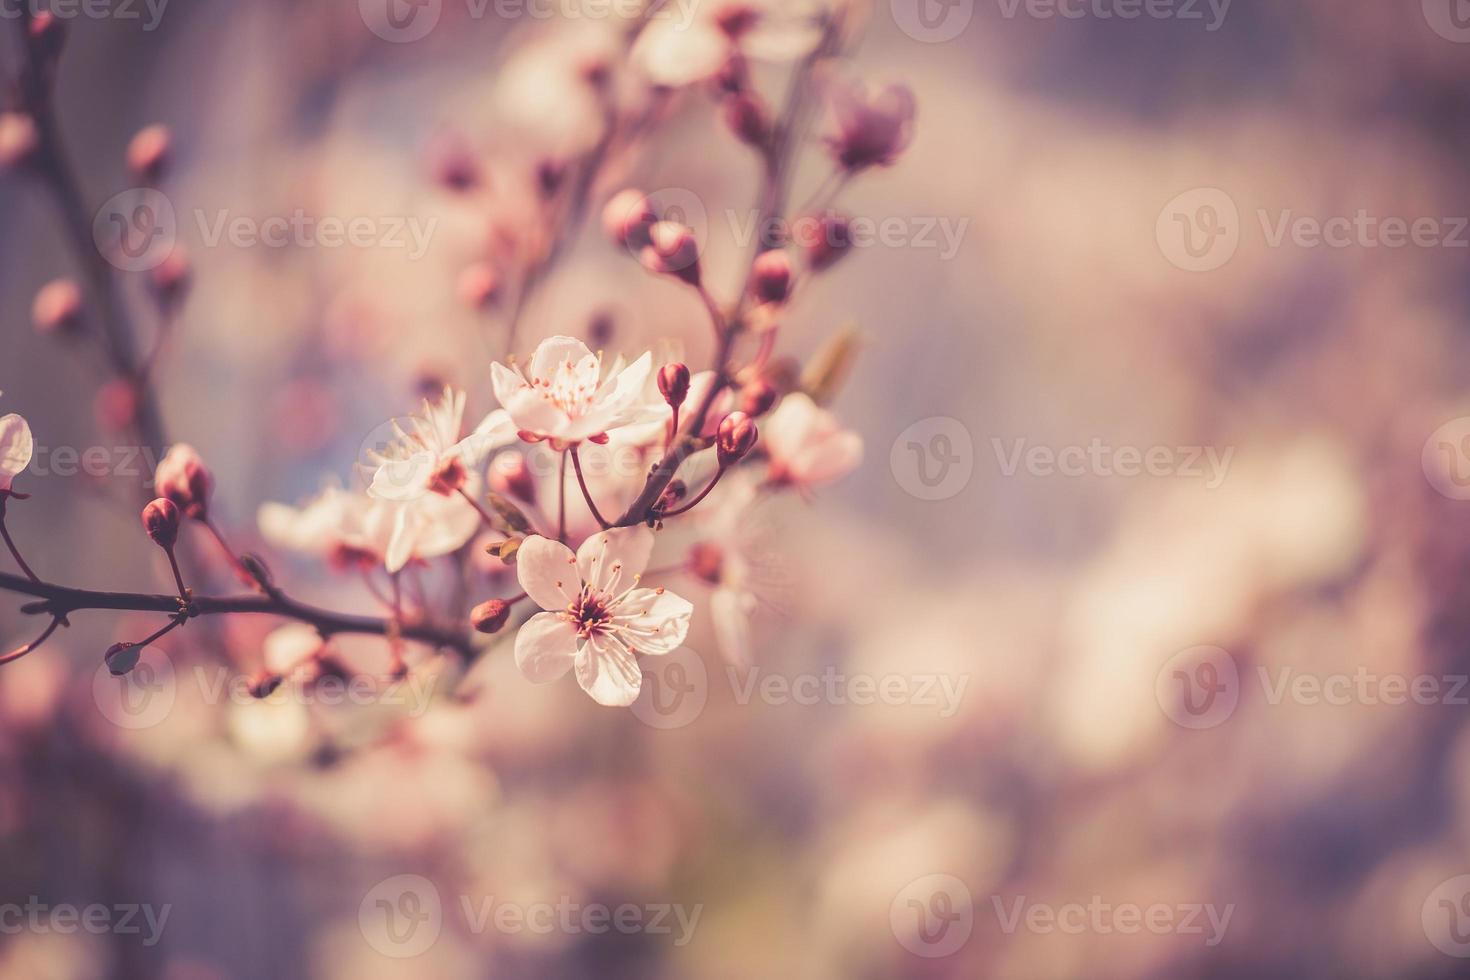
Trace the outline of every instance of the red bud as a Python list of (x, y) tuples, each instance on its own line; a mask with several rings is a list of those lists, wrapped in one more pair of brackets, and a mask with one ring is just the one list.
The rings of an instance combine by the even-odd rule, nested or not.
[(157, 183), (166, 173), (171, 155), (172, 140), (170, 130), (165, 126), (156, 124), (145, 127), (134, 136), (126, 151), (127, 166), (133, 175), (142, 182), (150, 184)]
[(605, 233), (615, 244), (635, 250), (640, 250), (650, 245), (649, 232), (658, 220), (651, 203), (640, 190), (626, 189), (614, 195), (604, 207), (602, 218)]
[(719, 465), (723, 468), (730, 466), (744, 458), (753, 448), (758, 438), (758, 431), (754, 422), (744, 412), (733, 412), (726, 416), (719, 426), (716, 442)]
[(510, 604), (502, 600), (491, 600), (477, 606), (472, 610), (471, 619), (475, 629), (482, 634), (494, 634), (503, 629), (509, 618), (512, 608)]
[(117, 643), (110, 646), (103, 657), (110, 673), (114, 676), (123, 676), (131, 672), (136, 666), (142, 654), (136, 644), (130, 643)]
[(658, 386), (666, 401), (671, 407), (677, 409), (683, 404), (688, 394), (691, 376), (688, 367), (681, 363), (670, 363), (661, 368), (658, 377)]
[(793, 276), (791, 261), (786, 252), (779, 249), (774, 249), (762, 253), (754, 262), (752, 287), (756, 295), (762, 302), (781, 304), (789, 298)]
[(35, 328), (42, 333), (70, 332), (80, 324), (83, 301), (80, 290), (74, 281), (62, 278), (48, 282), (37, 294), (32, 305), (32, 315)]
[(142, 525), (149, 536), (158, 546), (170, 551), (176, 543), (181, 519), (181, 514), (177, 505), (169, 498), (158, 498), (146, 505), (141, 514)]

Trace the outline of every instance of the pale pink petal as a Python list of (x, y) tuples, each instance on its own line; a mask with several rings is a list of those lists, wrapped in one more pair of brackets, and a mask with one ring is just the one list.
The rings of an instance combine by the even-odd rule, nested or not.
[(597, 635), (588, 639), (579, 652), (575, 662), (577, 679), (583, 690), (599, 703), (608, 706), (627, 707), (637, 699), (641, 686), (641, 672), (635, 656), (613, 635)]
[(576, 601), (581, 589), (581, 580), (578, 572), (576, 558), (565, 544), (540, 536), (530, 536), (525, 539), (516, 555), (516, 566), (521, 587), (543, 610), (564, 611)]
[(617, 634), (625, 644), (639, 654), (662, 655), (671, 653), (683, 643), (687, 636), (693, 611), (693, 605), (681, 597), (663, 590), (641, 589), (631, 593), (617, 611)]
[(582, 340), (565, 336), (554, 336), (542, 341), (533, 356), (529, 369), (531, 379), (548, 379), (554, 376), (564, 364), (569, 363), (573, 365), (580, 371), (584, 361), (590, 357), (596, 364), (595, 356)]
[(380, 465), (376, 471), (368, 491), (375, 498), (400, 502), (413, 500), (429, 492), (428, 487), (429, 481), (438, 464), (437, 455), (429, 452), (418, 452), (404, 459), (389, 460)]
[(554, 613), (544, 612), (533, 617), (522, 626), (516, 637), (514, 654), (516, 663), (524, 676), (534, 683), (548, 683), (564, 676), (577, 659), (577, 634), (572, 624)]
[(498, 362), (491, 364), (491, 376), (492, 386), (497, 399), (503, 407), (508, 407), (515, 395), (527, 387), (527, 382), (519, 373)]
[(820, 484), (834, 481), (846, 475), (860, 465), (863, 455), (863, 445), (861, 437), (852, 432), (838, 432), (807, 448), (797, 456), (793, 463), (793, 469), (799, 481), (808, 484)]
[(654, 544), (654, 535), (646, 526), (630, 527), (600, 532), (587, 539), (577, 551), (577, 564), (581, 579), (604, 592), (621, 592), (633, 586), (635, 577), (642, 574), (650, 559)]
[(407, 506), (400, 505), (396, 508), (392, 518), (391, 530), (385, 556), (385, 566), (390, 573), (395, 573), (401, 570), (412, 556), (413, 549), (412, 530), (409, 523), (409, 510)]
[(32, 433), (25, 419), (15, 414), (9, 414), (0, 419), (0, 490), (10, 490), (14, 479), (30, 465), (34, 449)]
[(518, 429), (546, 437), (561, 437), (568, 426), (569, 420), (567, 413), (543, 397), (532, 388), (526, 387), (513, 395), (505, 405), (511, 418)]

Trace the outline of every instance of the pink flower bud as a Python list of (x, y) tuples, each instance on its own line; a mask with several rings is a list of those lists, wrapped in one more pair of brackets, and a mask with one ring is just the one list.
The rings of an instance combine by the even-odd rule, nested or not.
[(431, 178), (438, 185), (454, 193), (466, 193), (478, 188), (484, 181), (481, 165), (461, 136), (451, 132), (441, 132), (431, 140), (426, 153)]
[(845, 215), (829, 212), (815, 219), (815, 232), (803, 242), (808, 267), (814, 272), (825, 271), (843, 258), (854, 247), (850, 220)]
[(722, 469), (740, 461), (753, 449), (758, 437), (757, 425), (745, 413), (736, 411), (726, 416), (719, 426), (716, 441), (718, 461)]
[(59, 56), (64, 44), (66, 32), (64, 24), (50, 11), (41, 11), (34, 15), (29, 25), (28, 32), (33, 47), (43, 59), (53, 59)]
[(126, 160), (129, 170), (138, 180), (149, 184), (156, 183), (165, 175), (171, 156), (172, 140), (170, 130), (164, 125), (156, 124), (145, 127), (134, 136), (126, 150)]
[(104, 656), (104, 661), (110, 673), (114, 676), (124, 676), (132, 671), (139, 661), (141, 654), (140, 650), (135, 643), (116, 643), (109, 647)]
[(486, 309), (499, 297), (501, 284), (500, 277), (492, 265), (481, 262), (467, 267), (460, 275), (457, 286), (458, 298), (469, 308), (477, 311)]
[(760, 10), (750, 4), (739, 2), (730, 2), (721, 7), (715, 15), (715, 24), (732, 41), (738, 41), (757, 25), (760, 19)]
[(214, 478), (195, 449), (187, 444), (180, 443), (172, 447), (157, 466), (155, 474), (155, 488), (160, 495), (173, 501), (187, 517), (202, 521), (208, 517), (208, 501), (214, 485)]
[(12, 169), (31, 163), (34, 159), (39, 147), (39, 135), (34, 121), (29, 115), (15, 112), (2, 112), (0, 116), (0, 169)]
[(675, 479), (670, 482), (661, 495), (656, 511), (667, 511), (675, 507), (687, 496), (687, 485), (683, 480)]
[(512, 610), (511, 605), (503, 600), (490, 600), (475, 607), (471, 613), (471, 621), (476, 631), (488, 635), (498, 633), (506, 625)]
[(271, 696), (280, 686), (285, 679), (277, 674), (267, 672), (259, 675), (250, 684), (249, 693), (254, 699), (263, 700)]
[(757, 379), (744, 386), (740, 394), (740, 410), (753, 418), (763, 415), (773, 406), (778, 396), (776, 388), (768, 381), (764, 379)]
[(490, 469), (489, 481), (492, 490), (504, 496), (509, 496), (528, 504), (534, 504), (536, 500), (536, 483), (526, 459), (518, 453), (506, 453), (496, 458)]
[(614, 195), (604, 207), (602, 218), (605, 233), (615, 244), (635, 250), (640, 250), (650, 245), (649, 232), (658, 220), (650, 202), (640, 190), (626, 189)]
[(544, 158), (536, 164), (535, 177), (538, 191), (543, 199), (551, 199), (556, 195), (563, 185), (567, 174), (567, 166), (564, 161), (553, 158)]
[(150, 284), (159, 305), (165, 309), (171, 309), (181, 302), (189, 288), (192, 276), (192, 266), (186, 255), (181, 250), (175, 249), (150, 271)]
[(690, 386), (691, 375), (687, 366), (681, 363), (671, 363), (663, 366), (658, 375), (658, 386), (666, 401), (671, 407), (677, 409), (682, 405), (687, 397)]
[(762, 302), (778, 304), (784, 303), (789, 298), (793, 277), (792, 263), (786, 252), (778, 248), (763, 253), (754, 261), (752, 287), (755, 294)]
[(711, 541), (696, 543), (691, 550), (689, 558), (689, 567), (692, 574), (711, 585), (720, 585), (723, 567), (723, 552), (719, 545)]
[(764, 147), (769, 143), (772, 133), (772, 124), (769, 112), (759, 97), (751, 92), (743, 91), (726, 98), (724, 116), (728, 128), (745, 144), (756, 147)]
[(181, 519), (179, 508), (173, 501), (167, 498), (158, 498), (147, 504), (140, 515), (144, 529), (154, 543), (166, 550), (172, 550), (176, 543)]
[(831, 98), (833, 114), (836, 122), (836, 132), (828, 138), (829, 148), (839, 165), (852, 172), (871, 166), (889, 166), (906, 149), (912, 137), (916, 106), (912, 91), (905, 85), (892, 85), (872, 97), (861, 83), (835, 87)]
[(138, 393), (133, 383), (123, 379), (111, 379), (100, 386), (93, 401), (94, 417), (101, 428), (109, 432), (119, 432), (126, 429), (136, 421), (138, 406)]
[(51, 281), (39, 290), (33, 302), (32, 315), (34, 326), (41, 333), (60, 333), (72, 331), (80, 325), (83, 301), (80, 290), (74, 281), (64, 278)]
[(682, 224), (670, 221), (660, 221), (650, 229), (650, 245), (642, 250), (640, 258), (645, 267), (656, 273), (672, 275), (691, 285), (698, 286), (701, 280), (698, 245), (691, 230)]

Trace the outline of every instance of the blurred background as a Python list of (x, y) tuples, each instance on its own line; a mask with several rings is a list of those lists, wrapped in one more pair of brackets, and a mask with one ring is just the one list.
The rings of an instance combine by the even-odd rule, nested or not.
[[(568, 683), (530, 686), (500, 643), (465, 671), (441, 663), (416, 674), (422, 685), (362, 704), (231, 696), (214, 667), (254, 670), (272, 622), (233, 620), (167, 645), (166, 699), (140, 716), (121, 709), (98, 663), (108, 643), (156, 628), (147, 618), (93, 612), (0, 678), (0, 976), (51, 980), (437, 977), (822, 978), (1457, 977), (1470, 956), (1470, 519), (1470, 358), (1467, 311), (1470, 6), (1462, 1), (881, 0), (860, 5), (841, 75), (912, 87), (919, 119), (907, 154), (844, 188), (839, 205), (879, 233), (805, 290), (782, 325), (780, 354), (807, 362), (837, 330), (855, 329), (862, 354), (832, 409), (867, 445), (861, 469), (812, 498), (772, 501), (740, 536), (760, 577), (751, 668), (727, 665), (705, 615), (630, 712), (599, 708)], [(521, 246), (505, 240), (549, 163), (588, 151), (598, 120), (582, 74), (622, 27), (596, 3), (191, 2), (70, 9), (56, 107), (91, 207), (132, 186), (123, 151), (141, 127), (163, 122), (174, 135), (166, 193), (193, 272), (154, 373), (167, 437), (196, 445), (217, 473), (220, 523), (305, 599), (370, 612), (361, 582), (264, 546), (254, 518), (262, 502), (300, 500), (331, 474), (346, 482), (376, 430), (413, 409), (429, 379), (467, 388), (474, 418), (493, 408), (488, 365), (505, 354), (509, 300), (466, 304), (465, 269)], [(137, 529), (133, 490), (149, 468), (113, 429), (95, 351), (31, 327), (33, 297), (51, 278), (77, 274), (52, 200), (23, 173), (0, 178), (0, 410), (28, 417), (39, 448), (9, 526), (43, 578), (98, 589), (166, 591), (169, 573)], [(700, 304), (607, 244), (595, 212), (621, 186), (640, 186), (691, 216), (714, 291), (734, 298), (759, 169), (699, 83), (660, 93), (661, 125), (597, 181), (588, 222), (523, 310), (516, 350), (556, 333), (593, 337), (611, 352), (680, 349), (699, 367), (711, 357)], [(296, 214), (401, 224), (408, 246), (245, 245), (219, 227)], [(617, 85), (684, 69), (688, 50), (618, 68)], [(819, 121), (796, 174), (799, 201), (824, 179)], [(121, 274), (145, 337), (156, 328), (145, 275)], [(9, 600), (0, 609), (3, 646), (25, 643), (34, 628)], [(373, 670), (383, 644), (344, 640), (342, 655)], [(790, 63), (757, 63), (757, 80), (777, 93)], [(107, 461), (91, 474), (64, 455), (95, 447)], [(487, 565), (477, 586), (489, 597), (506, 574)], [(451, 176), (468, 159), (479, 176), (468, 191)], [(18, 41), (6, 36), (5, 77), (18, 71)]]

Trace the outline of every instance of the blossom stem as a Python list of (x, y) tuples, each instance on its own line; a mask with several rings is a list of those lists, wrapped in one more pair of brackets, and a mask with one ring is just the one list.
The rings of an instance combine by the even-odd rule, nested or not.
[(607, 530), (612, 526), (601, 514), (594, 501), (585, 479), (579, 454), (578, 447), (572, 446), (570, 453), (580, 489), (592, 515), (602, 529)]
[(562, 452), (560, 467), (558, 514), (558, 540), (565, 544), (567, 535), (566, 508), (567, 456), (567, 451)]
[(674, 405), (671, 410), (672, 412), (671, 419), (668, 425), (664, 449), (667, 452), (676, 436), (678, 432), (680, 417), (680, 405)]
[(678, 509), (661, 514), (660, 518), (670, 518), (679, 516), (691, 510), (703, 501), (712, 491), (719, 482), (726, 470), (722, 467), (717, 470), (714, 477), (700, 493), (687, 503)]
[(6, 497), (0, 494), (0, 535), (17, 564), (29, 579), (34, 582), (40, 582), (39, 578), (24, 560), (11, 536), (5, 523)]
[(477, 512), (486, 526), (492, 530), (496, 529), (494, 518), (490, 514), (479, 502), (461, 486), (458, 491), (461, 495)]
[(188, 601), (188, 591), (185, 585), (173, 547), (169, 547), (165, 549), (178, 590), (180, 599)]
[(0, 656), (0, 665), (8, 664), (23, 658), (44, 644), (63, 622), (63, 618), (54, 615), (50, 623), (38, 638), (10, 653)]
[(698, 284), (696, 289), (710, 316), (716, 337), (722, 337), (727, 329), (726, 319), (717, 302), (708, 290), (703, 284)]
[(229, 544), (217, 526), (211, 519), (202, 518), (201, 522), (210, 533), (212, 537), (224, 554), (242, 583), (259, 589), (261, 585), (247, 568)]
[(187, 615), (181, 614), (166, 625), (149, 636), (132, 645), (139, 646), (145, 646), (152, 643), (182, 625), (187, 621)]

